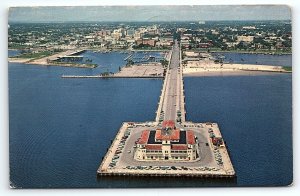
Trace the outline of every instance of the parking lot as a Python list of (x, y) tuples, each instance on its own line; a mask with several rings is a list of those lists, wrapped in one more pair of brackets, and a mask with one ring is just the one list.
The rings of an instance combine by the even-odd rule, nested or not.
[(158, 128), (153, 121), (153, 124), (149, 123), (131, 126), (125, 126), (118, 134), (108, 153), (109, 155), (105, 161), (106, 163), (106, 167), (99, 168), (100, 171), (107, 173), (125, 173), (150, 174), (165, 174), (197, 174), (201, 175), (205, 174), (218, 175), (226, 174), (225, 168), (222, 160), (224, 154), (213, 146), (212, 145), (209, 139), (209, 127), (197, 124), (188, 124), (185, 126), (178, 125), (176, 126), (182, 130), (193, 130), (198, 140), (198, 152), (200, 156), (197, 160), (186, 162), (188, 161), (155, 161), (157, 160), (149, 161), (150, 160), (140, 161), (134, 159), (135, 145), (135, 141), (137, 141), (143, 130), (154, 130)]

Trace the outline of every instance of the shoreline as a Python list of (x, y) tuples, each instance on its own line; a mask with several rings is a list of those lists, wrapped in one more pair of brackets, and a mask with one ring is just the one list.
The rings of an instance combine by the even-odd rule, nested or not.
[[(253, 54), (273, 55), (292, 55), (292, 52), (288, 52), (272, 51), (238, 51), (234, 50), (230, 51), (225, 51), (219, 50), (221, 51), (211, 49), (210, 52), (211, 53), (228, 53)], [(128, 51), (150, 51), (148, 52), (154, 51), (152, 52), (159, 51), (157, 52), (169, 51), (169, 49), (131, 49), (116, 49), (108, 48), (110, 49), (102, 48), (95, 48), (83, 47), (75, 48), (75, 49), (79, 50), (81, 49), (95, 51), (107, 51), (111, 52)], [(207, 50), (190, 50), (188, 51), (201, 52), (207, 52)], [(23, 50), (25, 49), (15, 48), (8, 48), (8, 50)]]
[(265, 72), (288, 73), (292, 73), (292, 70), (286, 69), (286, 67), (282, 66), (263, 65), (245, 64), (239, 64), (235, 63), (225, 64), (216, 63), (211, 60), (204, 60), (202, 61), (188, 61), (186, 65), (185, 65), (183, 69), (183, 73), (184, 75), (194, 73), (200, 73), (200, 75), (207, 72), (218, 72), (222, 73), (222, 75), (226, 74), (228, 72), (241, 72), (245, 71), (252, 72)]
[(210, 53), (228, 53), (243, 54), (254, 54), (269, 55), (292, 55), (292, 53), (286, 52), (263, 52), (247, 51), (210, 51)]
[[(264, 51), (233, 51), (235, 50), (231, 51), (224, 51), (210, 50), (209, 54), (210, 53), (227, 53), (244, 54), (253, 54), (270, 55), (292, 55), (292, 52), (280, 52)], [(195, 52), (207, 52), (207, 50), (190, 50), (188, 51)]]
[(37, 63), (32, 61), (32, 59), (23, 59), (19, 58), (21, 59), (8, 59), (8, 62), (11, 63), (16, 63), (32, 65), (43, 66), (53, 66), (68, 67), (83, 68), (87, 68), (92, 69), (98, 66), (95, 66), (97, 65), (92, 66), (85, 64), (69, 64), (67, 63), (63, 64), (47, 63)]
[(214, 70), (216, 71), (211, 71), (193, 72), (185, 73), (184, 72), (183, 77), (202, 77), (217, 76), (221, 76), (219, 77), (226, 76), (250, 76), (265, 75), (269, 75), (284, 74), (293, 73), (291, 72), (284, 72), (266, 71), (259, 71), (241, 70)]

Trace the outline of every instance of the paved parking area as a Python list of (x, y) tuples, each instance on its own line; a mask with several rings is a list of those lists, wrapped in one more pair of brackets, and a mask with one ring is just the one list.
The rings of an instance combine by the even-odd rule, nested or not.
[[(141, 124), (135, 127), (128, 126), (128, 124), (124, 123), (117, 135), (115, 140), (107, 153), (106, 157), (103, 161), (99, 168), (98, 173), (108, 173), (141, 174), (161, 174), (200, 175), (228, 175), (227, 169), (228, 170), (234, 171), (232, 165), (227, 162), (228, 155), (226, 150), (217, 151), (211, 143), (209, 137), (208, 131), (210, 127), (204, 126), (198, 127), (199, 124), (191, 124), (186, 127), (178, 125), (176, 127), (187, 130), (193, 130), (198, 140), (198, 152), (200, 156), (200, 159), (188, 162), (184, 161), (139, 161), (134, 159), (135, 145), (135, 141), (137, 141), (143, 130), (155, 130), (157, 127), (153, 121), (153, 125), (148, 125), (152, 123)], [(220, 165), (217, 160), (218, 156), (222, 159), (224, 156), (224, 163)], [(216, 125), (215, 129), (219, 131)]]
[(120, 77), (138, 77), (157, 76), (163, 76), (164, 69), (160, 63), (156, 63), (158, 64), (151, 64), (139, 65), (135, 65), (128, 67), (123, 67), (120, 72), (117, 73), (113, 75), (115, 76)]

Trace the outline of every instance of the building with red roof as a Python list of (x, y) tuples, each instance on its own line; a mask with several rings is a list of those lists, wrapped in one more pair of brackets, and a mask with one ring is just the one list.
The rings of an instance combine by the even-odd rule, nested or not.
[(167, 121), (163, 121), (162, 126), (163, 129), (170, 128), (171, 129), (175, 129), (175, 122), (172, 120), (165, 120)]
[(137, 145), (136, 151), (134, 157), (137, 160), (158, 161), (162, 161), (162, 160), (166, 161), (170, 160), (175, 161), (190, 161), (194, 160), (199, 157), (197, 140), (192, 130), (188, 130), (188, 131), (176, 129), (174, 121), (164, 121), (162, 125), (162, 129), (150, 130), (144, 130), (139, 138), (136, 143)]
[(159, 129), (157, 131), (156, 129), (155, 140), (157, 141), (168, 140), (175, 141), (179, 141), (180, 137), (180, 132), (177, 128), (177, 130), (173, 130), (169, 132), (169, 134), (164, 133), (164, 131)]
[(142, 133), (140, 138), (138, 139), (137, 144), (143, 145), (147, 144), (150, 132), (148, 131), (150, 130), (144, 130)]

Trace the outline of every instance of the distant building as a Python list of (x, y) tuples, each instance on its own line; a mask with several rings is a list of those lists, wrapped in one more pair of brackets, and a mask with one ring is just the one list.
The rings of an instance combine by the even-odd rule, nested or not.
[(198, 46), (199, 44), (199, 48), (209, 48), (211, 45), (211, 43), (199, 43)]
[(237, 41), (240, 42), (249, 42), (247, 43), (252, 42), (253, 42), (254, 38), (254, 36), (246, 36), (242, 35), (244, 36), (237, 36)]
[(243, 26), (242, 29), (249, 30), (253, 30), (257, 28), (254, 26)]
[(135, 32), (135, 30), (133, 29), (129, 29), (126, 31), (126, 35), (132, 37), (134, 36)]
[(183, 40), (181, 40), (180, 43), (183, 48), (189, 48), (190, 44), (190, 41), (185, 39)]
[(145, 44), (143, 45), (148, 45), (154, 47), (156, 43), (156, 41), (152, 39), (148, 39), (146, 38), (144, 39), (140, 39), (136, 40), (136, 44), (138, 45)]
[(136, 151), (134, 157), (137, 160), (144, 160), (163, 161), (161, 160), (168, 161), (168, 160), (175, 161), (191, 161), (196, 160), (199, 156), (197, 150), (197, 140), (195, 136), (193, 131), (189, 130), (187, 131), (183, 131), (176, 129), (174, 121), (163, 121), (162, 129), (152, 130), (144, 130), (141, 135), (141, 136), (136, 143), (137, 145)]

